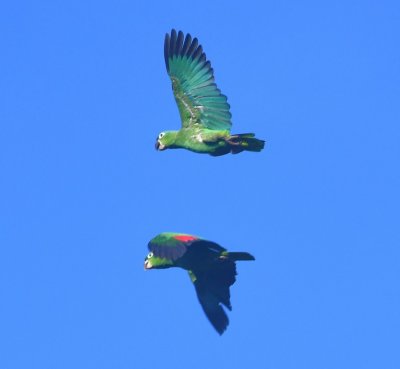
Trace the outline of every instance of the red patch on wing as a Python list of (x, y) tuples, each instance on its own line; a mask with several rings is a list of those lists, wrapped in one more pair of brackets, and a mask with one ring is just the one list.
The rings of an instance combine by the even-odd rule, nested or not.
[(176, 235), (178, 236), (174, 236), (174, 238), (180, 241), (186, 242), (198, 239), (198, 238), (193, 236), (187, 235)]

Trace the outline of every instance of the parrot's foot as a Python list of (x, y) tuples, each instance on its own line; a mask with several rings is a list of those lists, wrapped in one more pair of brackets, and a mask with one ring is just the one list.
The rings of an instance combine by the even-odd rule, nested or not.
[(224, 140), (229, 144), (232, 154), (238, 153), (242, 151), (250, 151), (257, 152), (261, 151), (264, 147), (265, 141), (255, 138), (253, 133), (247, 133), (245, 134), (240, 134), (232, 135)]
[(241, 141), (234, 141), (230, 139), (227, 139), (226, 142), (231, 145), (234, 146), (239, 146), (241, 145)]

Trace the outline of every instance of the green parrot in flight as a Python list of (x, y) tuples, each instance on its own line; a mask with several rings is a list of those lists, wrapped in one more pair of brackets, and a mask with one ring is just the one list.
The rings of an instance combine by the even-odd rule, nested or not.
[(235, 154), (244, 151), (260, 152), (264, 147), (265, 141), (257, 139), (253, 133), (237, 134), (231, 134), (231, 119), (230, 106), (227, 102), (227, 97), (222, 94), (215, 84), (213, 70), (203, 51), (202, 46), (198, 44), (197, 38), (192, 39), (190, 34), (184, 35), (182, 31), (176, 32), (173, 28), (170, 34), (165, 35), (164, 54), (167, 71), (171, 79), (173, 92), (180, 114), (182, 128), (177, 131), (165, 131), (160, 133), (156, 141), (156, 150), (183, 148), (198, 153), (206, 153), (216, 157), (230, 153)]
[(224, 305), (227, 309), (232, 310), (230, 299), (230, 286), (234, 284), (236, 274), (236, 261), (243, 260), (256, 260), (253, 256), (246, 252), (230, 252), (216, 243), (192, 235), (176, 233), (161, 233), (152, 239), (148, 245), (150, 252), (145, 259), (144, 264), (145, 270), (152, 269), (162, 269), (174, 267), (179, 267), (188, 271), (190, 278), (194, 285), (200, 303), (208, 319), (220, 335), (225, 331), (229, 323), (229, 319), (221, 305)]

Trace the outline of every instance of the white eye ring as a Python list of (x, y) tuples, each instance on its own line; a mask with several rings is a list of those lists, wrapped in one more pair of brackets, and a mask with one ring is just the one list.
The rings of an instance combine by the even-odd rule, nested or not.
[(148, 260), (149, 259), (153, 257), (153, 252), (150, 252), (147, 256)]
[(160, 139), (166, 134), (163, 132), (161, 132), (158, 137)]

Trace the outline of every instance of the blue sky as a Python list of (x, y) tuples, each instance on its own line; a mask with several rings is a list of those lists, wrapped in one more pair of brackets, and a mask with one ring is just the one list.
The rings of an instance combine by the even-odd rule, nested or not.
[[(277, 369), (400, 368), (400, 315), (399, 222), (400, 94), (400, 4), (395, 1), (349, 1), (187, 2), (173, 0), (168, 2), (120, 1), (71, 1), (3, 2), (0, 8), (0, 125), (0, 246), (0, 367), (6, 369), (23, 368), (140, 368), (160, 365), (164, 368), (230, 368), (251, 367)], [(233, 116), (233, 132), (255, 132), (268, 143), (261, 154), (245, 153), (216, 158), (179, 150), (155, 152), (155, 138), (161, 130), (179, 128), (180, 121), (163, 60), (163, 35), (173, 27), (198, 37), (214, 69), (217, 84), (228, 98)], [(238, 263), (238, 281), (231, 289), (233, 309), (228, 330), (220, 338), (203, 315), (188, 276), (182, 270), (142, 271), (148, 241), (163, 230), (196, 234), (215, 241), (231, 250), (251, 252), (258, 259), (253, 263)]]

